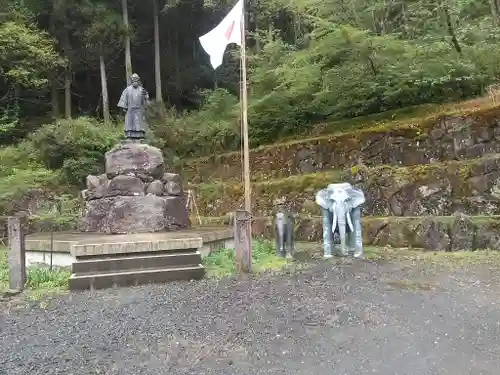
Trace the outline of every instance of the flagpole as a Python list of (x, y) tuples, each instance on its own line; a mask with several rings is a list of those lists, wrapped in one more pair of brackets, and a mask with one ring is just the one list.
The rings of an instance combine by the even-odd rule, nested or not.
[(246, 49), (246, 19), (245, 0), (242, 0), (243, 14), (241, 24), (241, 51), (240, 55), (241, 59), (241, 74), (242, 78), (241, 89), (242, 127), (243, 145), (243, 166), (244, 188), (244, 199), (245, 209), (248, 213), (247, 236), (247, 249), (245, 256), (247, 262), (243, 262), (243, 267), (242, 271), (247, 272), (251, 271), (252, 248), (251, 227), (251, 219), (252, 209), (251, 196), (250, 173), (249, 148), (248, 121), (247, 108), (248, 108), (247, 85), (247, 72)]
[(248, 105), (247, 90), (247, 78), (246, 55), (246, 37), (245, 32), (246, 28), (245, 21), (246, 21), (244, 1), (243, 2), (242, 33), (241, 58), (242, 83), (241, 88), (242, 123), (243, 129), (243, 143), (244, 165), (244, 182), (245, 210), (251, 213), (251, 197), (250, 174), (249, 151), (248, 121), (247, 110)]

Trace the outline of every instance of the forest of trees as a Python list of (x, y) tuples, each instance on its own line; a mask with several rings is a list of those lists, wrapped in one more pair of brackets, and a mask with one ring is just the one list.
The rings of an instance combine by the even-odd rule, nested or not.
[[(237, 48), (229, 48), (223, 65), (214, 72), (197, 39), (218, 23), (236, 1), (225, 0), (72, 0), (0, 0), (0, 145), (0, 177), (24, 174), (52, 179), (54, 170), (68, 184), (79, 184), (87, 173), (95, 172), (104, 152), (120, 138), (122, 133), (121, 115), (117, 112), (116, 103), (132, 71), (138, 73), (154, 101), (149, 111), (151, 129), (150, 142), (163, 148), (173, 159), (234, 150), (240, 145), (240, 133), (238, 96), (240, 72)], [(500, 73), (500, 0), (249, 0), (247, 4), (248, 30), (249, 117), (251, 146), (270, 143), (291, 135), (304, 134), (317, 122), (348, 118), (426, 103), (453, 101), (482, 94), (486, 86), (497, 81)]]

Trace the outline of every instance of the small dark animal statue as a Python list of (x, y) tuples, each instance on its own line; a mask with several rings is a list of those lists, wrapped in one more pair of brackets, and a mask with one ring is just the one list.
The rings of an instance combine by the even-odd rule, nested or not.
[(276, 214), (275, 222), (276, 238), (276, 256), (281, 257), (292, 258), (294, 251), (294, 237), (295, 221), (293, 216), (291, 213), (281, 210)]

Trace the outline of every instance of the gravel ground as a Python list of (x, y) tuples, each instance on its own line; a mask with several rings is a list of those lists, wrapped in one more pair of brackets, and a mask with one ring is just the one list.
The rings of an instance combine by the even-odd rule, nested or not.
[(44, 302), (22, 307), (3, 306), (0, 310), (0, 375), (64, 374), (68, 375), (105, 374), (191, 374), (202, 375), (275, 374), (340, 375), (344, 374), (425, 375), (500, 374), (500, 324), (498, 272), (482, 264), (453, 270), (426, 264), (409, 267), (402, 263), (379, 263), (360, 261), (345, 261), (341, 264), (319, 263), (307, 269), (278, 274), (270, 273), (248, 279), (178, 283), (66, 295)]

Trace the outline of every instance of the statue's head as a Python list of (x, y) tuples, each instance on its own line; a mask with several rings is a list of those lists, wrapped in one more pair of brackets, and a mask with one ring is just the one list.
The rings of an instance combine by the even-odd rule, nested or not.
[(316, 195), (316, 203), (324, 209), (332, 213), (333, 214), (332, 231), (334, 232), (337, 226), (337, 223), (345, 225), (347, 221), (348, 228), (352, 231), (354, 230), (351, 215), (352, 210), (362, 205), (365, 201), (364, 193), (358, 188), (352, 186), (348, 183), (338, 183), (334, 184), (329, 184), (326, 188), (319, 191)]
[(336, 184), (329, 184), (326, 188), (319, 191), (316, 195), (316, 203), (325, 209), (332, 210), (335, 205), (341, 204), (346, 206), (348, 210), (358, 207), (365, 202), (365, 197), (363, 192), (358, 188), (352, 186), (348, 183), (338, 183)]
[(134, 73), (133, 75), (132, 73), (131, 79), (133, 87), (138, 87), (140, 83), (140, 78), (138, 74)]

